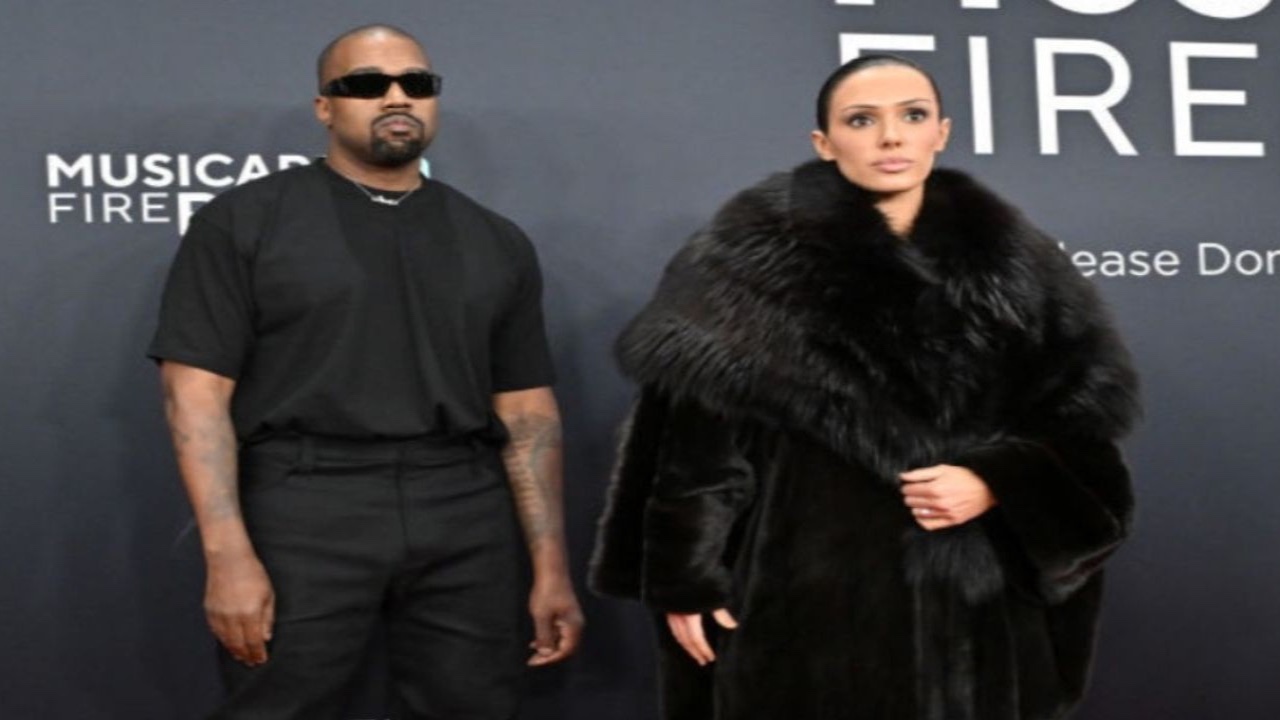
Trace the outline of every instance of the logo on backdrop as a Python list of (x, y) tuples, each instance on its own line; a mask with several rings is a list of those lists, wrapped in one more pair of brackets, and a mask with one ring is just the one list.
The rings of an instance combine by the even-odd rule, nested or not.
[(48, 193), (48, 216), (51, 224), (71, 223), (90, 224), (173, 224), (181, 234), (194, 211), (214, 197), (218, 191), (256, 179), (278, 170), (310, 163), (308, 156), (293, 154), (268, 155), (254, 154), (236, 156), (220, 153), (198, 155), (158, 153), (88, 153), (70, 155), (46, 154), (46, 173)]
[[(1062, 118), (1074, 115), (1092, 124), (1101, 140), (1118, 156), (1138, 156), (1142, 152), (1171, 150), (1176, 157), (1264, 158), (1268, 149), (1262, 133), (1274, 130), (1273, 113), (1251, 113), (1245, 90), (1206, 86), (1192, 79), (1208, 67), (1229, 69), (1232, 77), (1254, 77), (1250, 61), (1259, 58), (1258, 42), (1199, 42), (1184, 37), (1167, 41), (1152, 38), (1152, 28), (1140, 28), (1122, 48), (1093, 38), (1027, 37), (1026, 59), (995, 64), (996, 76), (1025, 71), (1034, 73), (1035, 113), (1040, 155), (1053, 157), (1063, 152), (1059, 129)], [(1220, 242), (1201, 242), (1191, 249), (1096, 250), (1062, 247), (1085, 276), (1113, 278), (1171, 278), (1190, 273), (1203, 277), (1280, 276), (1280, 250), (1233, 247)], [(967, 59), (974, 154), (995, 155), (998, 146), (992, 99), (993, 71), (989, 37), (978, 35), (961, 38), (932, 33), (843, 33), (838, 36), (842, 62), (869, 52), (935, 53)], [(1172, 136), (1166, 140), (1150, 136), (1151, 128), (1165, 128), (1169, 115), (1141, 124), (1146, 134), (1135, 144), (1133, 121), (1126, 128), (1115, 112), (1131, 93), (1134, 77), (1128, 57), (1159, 48), (1168, 72)], [(1176, 0), (1181, 9), (1200, 17), (1212, 35), (1219, 36), (1218, 27), (1230, 23), (1246, 37), (1260, 25), (1240, 22), (1267, 9), (1274, 0)], [(1116, 23), (1109, 15), (1150, 0), (1032, 0), (1055, 12), (1099, 17), (1099, 22)], [(1106, 89), (1088, 94), (1066, 92), (1068, 68), (1078, 69), (1081, 62), (1103, 69)], [(1197, 116), (1213, 114), (1222, 118), (1227, 112), (1255, 137), (1216, 137), (1196, 125)], [(997, 19), (1002, 0), (938, 0)], [(907, 0), (835, 0), (835, 5), (909, 9)], [(1009, 42), (1007, 28), (1000, 40)]]
[[(1045, 37), (1032, 39), (1030, 66), (1034, 68), (1040, 154), (1057, 156), (1061, 151), (1059, 121), (1065, 113), (1086, 114), (1118, 156), (1137, 156), (1140, 150), (1113, 111), (1131, 93), (1134, 75), (1124, 52), (1113, 45), (1094, 39)], [(1168, 42), (1167, 65), (1170, 79), (1173, 134), (1167, 142), (1177, 157), (1265, 157), (1267, 144), (1258, 138), (1208, 138), (1196, 129), (1196, 115), (1212, 108), (1240, 108), (1231, 112), (1247, 113), (1249, 99), (1245, 90), (1201, 87), (1191, 79), (1197, 69), (1213, 63), (1232, 63), (1236, 73), (1243, 77), (1252, 72), (1247, 61), (1259, 58), (1259, 45), (1252, 42), (1195, 42), (1184, 38)], [(970, 84), (974, 153), (993, 154), (997, 147), (992, 108), (992, 68), (989, 37), (973, 36), (966, 38)], [(892, 33), (841, 33), (839, 38), (842, 63), (865, 52), (950, 52), (957, 40), (949, 37), (941, 40), (934, 34)], [(1181, 7), (1215, 24), (1249, 18), (1268, 8), (1273, 0), (1176, 0)], [(1104, 63), (1110, 83), (1101, 93), (1069, 94), (1061, 90), (1061, 68), (1068, 62)], [(1092, 16), (1107, 16), (1136, 5), (1141, 0), (1034, 0), (1063, 12)], [(1001, 0), (936, 0), (957, 3), (961, 9), (988, 13), (1001, 10)], [(907, 0), (835, 0), (835, 5), (891, 8)], [(1135, 47), (1150, 47), (1151, 28), (1135, 28)], [(1272, 127), (1269, 119), (1257, 118), (1256, 133)], [(1236, 25), (1247, 33), (1248, 24)]]

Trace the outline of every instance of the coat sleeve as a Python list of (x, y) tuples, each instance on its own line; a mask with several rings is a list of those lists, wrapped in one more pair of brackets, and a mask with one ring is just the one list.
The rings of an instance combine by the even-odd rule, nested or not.
[(656, 392), (645, 390), (639, 394), (622, 426), (616, 462), (610, 481), (604, 510), (598, 523), (597, 533), (588, 572), (588, 585), (598, 594), (638, 599), (641, 594), (641, 579), (644, 551), (644, 523), (645, 507), (652, 492), (661, 442), (668, 410), (665, 402)]
[(1025, 365), (1028, 369), (1016, 386), (1015, 412), (1004, 437), (965, 452), (955, 463), (970, 468), (986, 482), (999, 504), (985, 519), (994, 534), (1011, 538), (1029, 572), (1013, 572), (1014, 577), (1028, 577), (1029, 583), (1047, 602), (1059, 603), (1082, 586), (1130, 532), (1135, 502), (1129, 474), (1118, 445), (1138, 416), (1138, 381), (1129, 356), (1093, 286), (1077, 273), (1063, 254), (1054, 249), (1041, 259), (1046, 300), (1039, 334)]
[(727, 558), (731, 553), (731, 539), (740, 519), (754, 498), (756, 482), (753, 470), (741, 447), (741, 427), (691, 402), (673, 403), (666, 421), (652, 492), (644, 511), (644, 554), (642, 566), (642, 599), (653, 608), (667, 612), (699, 612), (724, 607), (731, 598), (732, 575)]
[(1050, 603), (1061, 602), (1081, 587), (1130, 533), (1134, 503), (1128, 470), (1114, 441), (1085, 437), (1068, 437), (1049, 440), (1012, 439), (973, 449), (955, 463), (969, 468), (985, 481), (999, 503), (983, 520), (996, 538), (1010, 538), (1013, 542), (996, 542), (1001, 547), (1015, 549), (1014, 567), (1005, 568), (1012, 579)]
[(690, 612), (721, 608), (730, 598), (731, 574), (726, 560), (735, 526), (754, 495), (755, 479), (750, 465), (739, 448), (739, 431), (734, 425), (691, 402), (671, 402), (650, 388), (643, 390), (627, 421), (604, 512), (600, 522), (589, 574), (589, 584), (598, 593), (639, 598), (658, 611)]

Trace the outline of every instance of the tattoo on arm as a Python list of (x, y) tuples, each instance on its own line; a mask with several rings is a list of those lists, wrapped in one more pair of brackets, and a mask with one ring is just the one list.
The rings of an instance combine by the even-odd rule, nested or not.
[(510, 435), (510, 440), (503, 450), (503, 457), (516, 506), (529, 548), (533, 550), (546, 542), (561, 542), (563, 534), (562, 501), (562, 441), (560, 420), (556, 417), (536, 414), (523, 414), (504, 419)]
[(174, 398), (167, 398), (166, 408), (179, 467), (198, 520), (215, 521), (240, 517), (237, 475), (237, 450), (235, 433), (229, 417), (224, 413), (180, 409)]

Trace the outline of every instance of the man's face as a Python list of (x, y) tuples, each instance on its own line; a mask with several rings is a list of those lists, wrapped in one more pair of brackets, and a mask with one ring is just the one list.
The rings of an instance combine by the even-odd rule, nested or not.
[[(384, 167), (397, 167), (416, 162), (435, 135), (438, 110), (437, 98), (412, 98), (407, 95), (398, 83), (392, 83), (384, 95), (377, 98), (317, 97), (315, 101), (316, 117), (328, 128), (330, 136), (329, 153), (361, 165)], [(379, 72), (395, 76), (411, 71), (429, 71), (430, 65), (421, 48), (409, 39), (385, 33), (374, 33), (347, 38), (335, 48), (324, 71), (323, 83), (348, 74)]]

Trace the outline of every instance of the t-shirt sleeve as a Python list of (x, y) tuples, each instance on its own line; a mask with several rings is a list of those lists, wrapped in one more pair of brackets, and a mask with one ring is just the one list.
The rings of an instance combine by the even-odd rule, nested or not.
[(528, 238), (517, 230), (515, 260), (518, 277), (516, 288), (496, 323), (491, 343), (491, 372), (494, 392), (512, 391), (552, 385), (556, 379), (546, 335), (542, 304), (542, 278), (536, 253)]
[(169, 360), (201, 368), (232, 379), (238, 378), (252, 341), (252, 293), (248, 260), (240, 255), (230, 232), (215, 220), (197, 213), (181, 242), (168, 276), (162, 296), (158, 327), (148, 350), (148, 356), (158, 361)]

